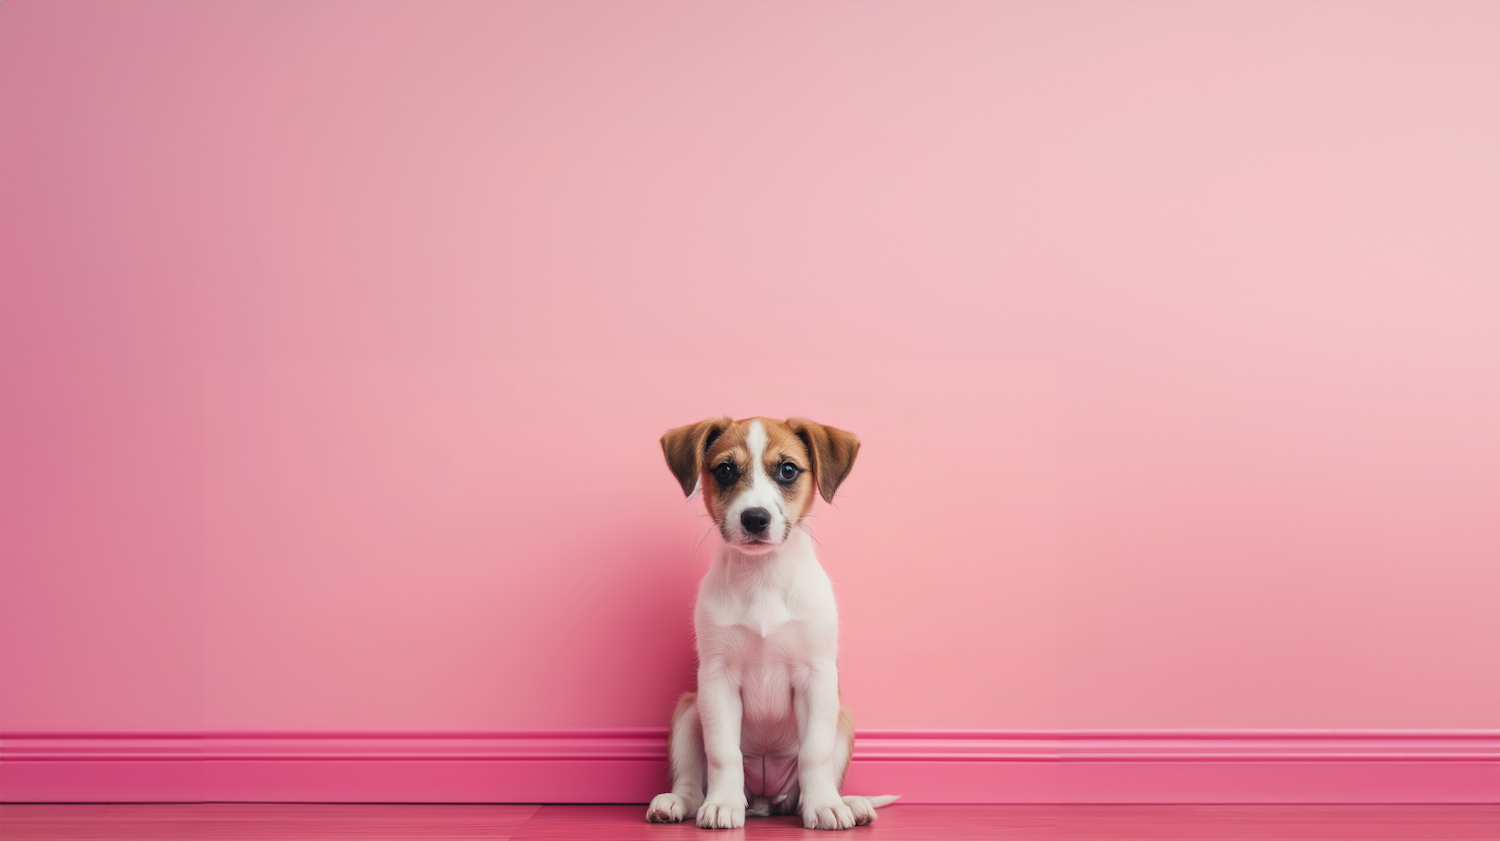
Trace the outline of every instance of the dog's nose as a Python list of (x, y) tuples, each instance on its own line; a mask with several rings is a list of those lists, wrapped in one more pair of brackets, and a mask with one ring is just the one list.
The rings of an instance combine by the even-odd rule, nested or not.
[(757, 535), (762, 534), (768, 529), (771, 521), (771, 515), (766, 509), (757, 507), (744, 510), (741, 515), (741, 524), (748, 533)]

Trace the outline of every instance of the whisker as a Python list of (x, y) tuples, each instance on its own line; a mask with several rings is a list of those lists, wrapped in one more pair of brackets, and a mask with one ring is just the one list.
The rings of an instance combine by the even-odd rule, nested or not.
[[(707, 531), (711, 526), (706, 524), (703, 528), (703, 535), (697, 539), (697, 540), (692, 551), (696, 553), (698, 547), (700, 547), (704, 538), (706, 539)], [(695, 529), (696, 534), (699, 529)]]
[(713, 530), (715, 524), (711, 523), (706, 527), (702, 536), (698, 541), (693, 550), (692, 554), (696, 556), (698, 551), (706, 540), (708, 536)]
[(800, 521), (796, 524), (812, 539), (819, 548), (823, 548), (821, 543), (816, 536), (806, 524)]

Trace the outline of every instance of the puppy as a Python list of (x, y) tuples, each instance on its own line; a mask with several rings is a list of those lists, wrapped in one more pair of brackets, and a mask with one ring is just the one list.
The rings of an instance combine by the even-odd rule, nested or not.
[(875, 809), (898, 798), (839, 796), (854, 744), (853, 720), (840, 704), (837, 669), (837, 610), (831, 584), (814, 553), (810, 534), (800, 526), (818, 492), (829, 502), (852, 468), (860, 443), (853, 434), (806, 420), (731, 419), (724, 416), (669, 430), (660, 440), (669, 467), (688, 497), (698, 488), (723, 540), (700, 587), (694, 618), (699, 667), (696, 693), (682, 695), (671, 720), (669, 750), (672, 791), (653, 798), (646, 815), (651, 822), (679, 822), (692, 815), (701, 828), (740, 828), (747, 815), (800, 814), (805, 828), (846, 829), (875, 821)]

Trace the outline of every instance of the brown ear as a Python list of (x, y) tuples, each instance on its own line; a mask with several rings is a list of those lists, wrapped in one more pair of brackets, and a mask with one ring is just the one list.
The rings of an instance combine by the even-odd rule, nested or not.
[(732, 423), (732, 418), (719, 417), (672, 429), (662, 436), (661, 445), (668, 465), (674, 476), (679, 482), (685, 495), (691, 496), (697, 484), (702, 467), (703, 457), (715, 438)]
[(790, 428), (802, 439), (808, 450), (812, 463), (812, 469), (820, 493), (825, 500), (831, 502), (837, 489), (850, 472), (860, 446), (858, 438), (852, 433), (799, 418), (792, 418), (787, 421)]

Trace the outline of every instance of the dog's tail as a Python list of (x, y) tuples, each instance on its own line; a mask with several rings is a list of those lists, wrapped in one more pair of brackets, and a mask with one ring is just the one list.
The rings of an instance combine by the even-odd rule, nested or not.
[(899, 799), (902, 795), (879, 795), (865, 798), (870, 802), (873, 807), (878, 808), (888, 805)]

